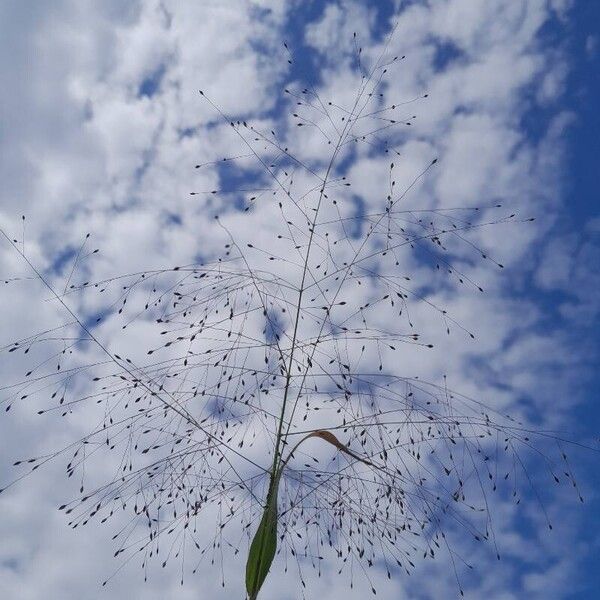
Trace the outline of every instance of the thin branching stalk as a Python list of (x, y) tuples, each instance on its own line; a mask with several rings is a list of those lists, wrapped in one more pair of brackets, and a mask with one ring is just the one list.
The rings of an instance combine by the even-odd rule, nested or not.
[[(239, 145), (239, 151), (225, 157), (202, 156), (194, 170), (199, 181), (189, 197), (209, 214), (217, 242), (207, 244), (200, 258), (180, 265), (109, 275), (94, 265), (101, 249), (89, 250), (90, 237), (78, 242), (76, 256), (61, 274), (39, 266), (7, 231), (1, 233), (28, 271), (5, 281), (50, 296), (56, 311), (40, 331), (9, 342), (0, 349), (15, 378), (0, 386), (5, 416), (33, 411), (45, 419), (73, 419), (78, 436), (63, 447), (16, 460), (17, 473), (4, 490), (51, 462), (60, 462), (78, 492), (60, 506), (73, 529), (95, 522), (114, 524), (119, 568), (138, 558), (146, 578), (151, 564), (180, 564), (182, 578), (208, 560), (226, 586), (226, 557), (244, 557), (247, 598), (257, 600), (277, 555), (285, 569), (295, 566), (303, 597), (309, 568), (319, 577), (333, 566), (351, 588), (359, 577), (376, 592), (372, 569), (384, 570), (388, 578), (412, 571), (416, 563), (446, 553), (461, 592), (460, 574), (464, 561), (452, 546), (455, 539), (491, 545), (498, 557), (493, 506), (502, 502), (534, 501), (547, 512), (534, 472), (579, 490), (565, 448), (573, 436), (529, 424), (519, 407), (455, 391), (445, 373), (433, 372), (431, 381), (414, 372), (413, 355), (426, 365), (432, 347), (432, 324), (470, 344), (476, 335), (440, 301), (451, 303), (454, 294), (481, 295), (477, 267), (504, 268), (486, 245), (485, 233), (489, 227), (521, 227), (533, 221), (495, 202), (472, 206), (436, 206), (426, 188), (438, 162), (434, 148), (428, 148), (409, 175), (396, 175), (416, 115), (403, 112), (429, 97), (388, 98), (386, 77), (397, 76), (403, 57), (388, 55), (392, 31), (378, 53), (367, 58), (353, 37), (355, 93), (346, 101), (327, 98), (328, 90), (290, 84), (281, 95), (290, 114), (281, 120), (252, 122), (227, 114), (206, 90), (199, 95), (214, 111), (213, 131)], [(363, 176), (348, 166), (361, 161), (382, 171), (359, 192), (353, 191)]]

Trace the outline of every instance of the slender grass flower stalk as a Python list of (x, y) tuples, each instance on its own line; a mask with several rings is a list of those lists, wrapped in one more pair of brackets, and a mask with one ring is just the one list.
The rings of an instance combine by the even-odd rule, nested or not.
[[(414, 373), (414, 363), (428, 364), (434, 328), (463, 337), (467, 344), (476, 336), (437, 301), (464, 288), (466, 295), (483, 293), (468, 263), (503, 268), (485, 247), (484, 233), (489, 227), (523, 227), (532, 220), (492, 203), (460, 207), (441, 207), (428, 200), (427, 183), (438, 162), (432, 148), (421, 149), (420, 168), (407, 178), (402, 148), (428, 93), (412, 98), (388, 98), (385, 78), (401, 76), (402, 57), (389, 54), (389, 38), (377, 55), (365, 56), (354, 37), (355, 91), (338, 101), (313, 87), (287, 87), (282, 94), (290, 118), (253, 123), (227, 114), (204, 89), (199, 96), (215, 114), (214, 129), (240, 150), (231, 156), (209, 158), (196, 165), (197, 185), (189, 198), (204, 211), (219, 212), (210, 229), (199, 233), (202, 255), (188, 264), (106, 276), (96, 262), (101, 255), (86, 238), (75, 257), (65, 285), (36, 266), (21, 244), (2, 232), (30, 273), (22, 285), (40, 285), (66, 320), (6, 345), (2, 351), (20, 377), (2, 387), (5, 419), (13, 407), (71, 420), (84, 434), (67, 445), (15, 463), (23, 471), (6, 488), (48, 462), (65, 458), (66, 477), (76, 480), (80, 495), (61, 506), (72, 528), (115, 521), (116, 553), (126, 563), (139, 557), (146, 576), (150, 563), (181, 562), (181, 580), (204, 559), (219, 568), (224, 587), (224, 556), (247, 552), (245, 585), (249, 600), (257, 599), (277, 555), (286, 569), (293, 563), (304, 590), (308, 568), (318, 575), (337, 560), (339, 572), (352, 588), (357, 574), (376, 590), (369, 571), (375, 566), (387, 574), (410, 573), (416, 563), (447, 551), (459, 582), (460, 557), (450, 542), (457, 533), (497, 549), (491, 497), (503, 494), (517, 503), (534, 487), (530, 462), (538, 457), (551, 480), (565, 479), (577, 487), (560, 435), (529, 426), (523, 416), (452, 389), (445, 375), (435, 371), (431, 382)], [(349, 166), (359, 157), (385, 167), (370, 182), (359, 181)], [(557, 457), (547, 449), (553, 444), (559, 448)]]

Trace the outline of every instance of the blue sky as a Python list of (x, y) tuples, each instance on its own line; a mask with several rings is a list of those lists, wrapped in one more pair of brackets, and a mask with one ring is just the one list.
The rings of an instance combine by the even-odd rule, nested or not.
[[(600, 104), (600, 58), (597, 51), (590, 52), (589, 39), (598, 39), (600, 16), (600, 4), (592, 2), (577, 2), (574, 7), (568, 32), (568, 44), (571, 68), (564, 101), (567, 108), (575, 112), (577, 118), (567, 135), (567, 165), (565, 179), (565, 195), (568, 207), (565, 217), (566, 226), (581, 231), (589, 219), (597, 218), (600, 213), (599, 191), (600, 181), (600, 115), (597, 108)], [(573, 598), (591, 598), (600, 587), (600, 570), (597, 565), (599, 521), (600, 503), (597, 497), (587, 503), (585, 520), (586, 524), (582, 531), (583, 538), (590, 548), (595, 548), (581, 564), (581, 574), (587, 590), (572, 594)], [(595, 372), (587, 382), (585, 394), (588, 401), (576, 414), (592, 437), (596, 436), (600, 426), (600, 406), (598, 400), (598, 391), (600, 384), (600, 370), (596, 368)], [(589, 474), (592, 491), (600, 486), (600, 477), (598, 468), (593, 459), (586, 462), (586, 469)], [(600, 341), (599, 330), (597, 321), (584, 329), (584, 337), (590, 335), (593, 347), (597, 348)], [(584, 232), (582, 236), (591, 237), (589, 233)], [(597, 231), (593, 236), (598, 239)]]
[(572, 200), (574, 225), (579, 226), (588, 218), (597, 216), (598, 212), (597, 190), (599, 181), (597, 156), (599, 150), (600, 116), (595, 108), (600, 100), (600, 83), (598, 79), (598, 55), (586, 45), (591, 37), (597, 36), (600, 17), (600, 7), (595, 2), (580, 2), (575, 5), (569, 30), (569, 50), (572, 66), (565, 101), (566, 105), (578, 114), (578, 119), (572, 128), (568, 137), (569, 146), (568, 187), (569, 196)]
[[(600, 385), (600, 174), (600, 2), (581, 0), (439, 0), (424, 1), (260, 0), (193, 5), (171, 0), (88, 2), (66, 0), (29, 5), (11, 0), (0, 9), (0, 54), (8, 84), (2, 89), (0, 226), (20, 240), (23, 214), (27, 215), (26, 241), (28, 256), (62, 290), (86, 232), (102, 252), (74, 268), (74, 280), (100, 280), (117, 274), (190, 262), (215, 255), (225, 242), (212, 217), (218, 211), (236, 236), (268, 236), (279, 213), (261, 206), (242, 219), (243, 194), (189, 196), (190, 190), (230, 189), (250, 184), (260, 170), (242, 160), (242, 169), (223, 164), (196, 171), (193, 165), (240, 153), (239, 143), (196, 92), (201, 87), (232, 118), (248, 119), (280, 135), (297, 156), (322, 170), (328, 149), (313, 133), (295, 134), (292, 99), (281, 90), (314, 86), (322, 96), (343, 103), (357, 80), (350, 36), (356, 30), (367, 61), (377, 54), (397, 14), (399, 26), (390, 46), (395, 54), (407, 56), (385, 89), (391, 101), (430, 94), (415, 106), (415, 125), (396, 139), (402, 181), (408, 181), (435, 156), (440, 163), (410, 195), (410, 206), (443, 207), (498, 202), (535, 222), (503, 232), (497, 227), (475, 239), (507, 267), (501, 272), (473, 264), (468, 254), (454, 248), (456, 262), (487, 289), (482, 299), (451, 282), (431, 279), (429, 256), (416, 253), (406, 260), (416, 287), (432, 301), (443, 301), (462, 324), (478, 332), (476, 347), (452, 336), (424, 362), (410, 354), (402, 355), (406, 368), (436, 379), (447, 372), (457, 389), (568, 431), (578, 440), (599, 441), (600, 411), (597, 391)], [(109, 532), (100, 527), (76, 536), (54, 509), (71, 492), (57, 469), (50, 468), (0, 496), (0, 596), (11, 599), (198, 598), (197, 579), (179, 588), (177, 572), (164, 571), (140, 588), (139, 572), (125, 569), (104, 592), (88, 582), (102, 580), (114, 567)], [(600, 587), (600, 484), (597, 452), (571, 452), (586, 503), (580, 506), (576, 495), (541, 491), (557, 524), (553, 533), (541, 530), (533, 496), (519, 514), (498, 501), (499, 532), (505, 544), (502, 564), (483, 553), (473, 572), (460, 572), (468, 597), (504, 600), (523, 598), (590, 599)], [(3, 288), (6, 318), (0, 326), (0, 345), (57, 323), (65, 316), (27, 279)], [(108, 344), (132, 356), (153, 339), (147, 322), (134, 323), (125, 334), (114, 312), (120, 295), (109, 290), (107, 300), (73, 297), (73, 308), (87, 324), (108, 317), (96, 330)], [(75, 437), (85, 429), (86, 418), (74, 418), (68, 425), (42, 426), (23, 405), (0, 420), (0, 435), (32, 454)], [(365, 215), (378, 199), (371, 191), (387, 176), (388, 159), (354, 149), (346, 154), (337, 171), (353, 182), (352, 214)], [(427, 599), (457, 595), (448, 562), (436, 561), (382, 590), (381, 597)], [(0, 245), (0, 272), (4, 278), (28, 275), (13, 248)], [(361, 597), (359, 589), (346, 596), (329, 578), (313, 582), (315, 595), (334, 600)], [(290, 581), (278, 572), (264, 598), (291, 598)], [(210, 598), (226, 597), (208, 567), (199, 572)], [(441, 332), (417, 305), (414, 316), (433, 337)], [(12, 453), (0, 462), (0, 481), (11, 477)], [(1, 369), (10, 382), (26, 362)], [(469, 557), (479, 554), (466, 540), (460, 549)], [(292, 64), (287, 63), (283, 42), (292, 50)], [(236, 582), (227, 595), (241, 591)]]

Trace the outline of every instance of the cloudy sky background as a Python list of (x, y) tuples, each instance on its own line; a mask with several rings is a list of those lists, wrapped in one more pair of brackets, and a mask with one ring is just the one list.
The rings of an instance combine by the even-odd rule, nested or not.
[[(547, 420), (561, 420), (582, 439), (598, 431), (597, 390), (600, 239), (597, 160), (599, 129), (597, 76), (600, 40), (591, 25), (600, 18), (592, 3), (563, 0), (434, 0), (427, 2), (123, 2), (69, 2), (3, 2), (0, 8), (2, 85), (0, 226), (19, 240), (25, 213), (27, 255), (58, 285), (66, 280), (73, 256), (88, 231), (101, 253), (85, 275), (91, 279), (144, 268), (184, 264), (214, 251), (223, 241), (212, 225), (214, 213), (234, 213), (225, 199), (188, 196), (197, 185), (209, 189), (219, 183), (217, 171), (198, 176), (193, 165), (235, 152), (235, 143), (196, 92), (201, 87), (229, 114), (284, 127), (290, 111), (281, 98), (282, 88), (316, 82), (322, 97), (341, 99), (354, 83), (348, 61), (353, 31), (374, 53), (398, 14), (392, 51), (407, 58), (389, 83), (389, 96), (408, 99), (427, 92), (431, 97), (414, 108), (418, 118), (402, 149), (406, 180), (435, 155), (440, 161), (419, 193), (439, 207), (499, 202), (537, 220), (529, 227), (491, 228), (481, 240), (507, 268), (502, 272), (483, 266), (473, 270), (486, 289), (486, 296), (452, 294), (443, 298), (467, 329), (477, 330), (477, 344), (451, 337), (422, 368), (433, 377), (450, 371), (455, 388), (471, 393), (493, 392), (496, 398), (542, 412)], [(99, 585), (117, 567), (108, 527), (71, 531), (56, 508), (72, 492), (60, 472), (49, 467), (0, 496), (0, 597), (9, 599), (186, 598), (242, 597), (243, 581), (233, 570), (224, 591), (208, 563), (181, 588), (177, 569), (158, 570), (145, 585), (138, 568), (126, 568), (104, 589)], [(578, 474), (587, 504), (579, 506), (574, 495), (558, 492), (550, 508), (556, 528), (550, 535), (532, 504), (515, 511), (498, 506), (504, 562), (481, 553), (474, 573), (463, 573), (467, 594), (473, 598), (591, 598), (596, 587), (600, 538), (597, 458), (577, 453)], [(0, 481), (11, 480), (13, 461), (71, 438), (84, 423), (42, 422), (33, 411), (20, 406), (0, 418)], [(27, 281), (4, 286), (0, 341), (2, 345), (48, 325), (58, 313), (38, 287)], [(380, 598), (437, 598), (457, 595), (449, 563), (443, 559), (418, 566), (413, 576), (380, 583)], [(361, 153), (347, 167), (356, 193), (368, 203), (370, 190), (388, 165)], [(264, 598), (297, 598), (295, 575), (275, 568)], [(360, 586), (350, 594), (332, 575), (312, 584), (308, 597), (363, 598)], [(3, 279), (28, 274), (16, 253), (5, 242), (0, 247), (0, 273)], [(293, 146), (301, 156), (326, 157), (328, 150), (308, 135)], [(284, 39), (295, 53), (291, 66), (281, 48)], [(128, 347), (115, 328), (108, 343)], [(86, 317), (98, 307), (83, 304), (75, 307)]]

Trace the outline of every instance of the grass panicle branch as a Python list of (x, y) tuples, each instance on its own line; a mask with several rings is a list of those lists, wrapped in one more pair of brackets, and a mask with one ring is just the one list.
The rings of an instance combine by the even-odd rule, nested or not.
[[(246, 588), (249, 599), (256, 599), (276, 557), (295, 565), (304, 591), (307, 567), (321, 577), (323, 565), (336, 563), (351, 587), (357, 575), (371, 583), (370, 568), (383, 565), (388, 577), (413, 570), (417, 559), (431, 559), (446, 550), (459, 580), (461, 557), (451, 546), (455, 535), (492, 546), (497, 555), (492, 496), (518, 502), (535, 494), (532, 461), (537, 460), (552, 481), (578, 486), (565, 451), (569, 437), (530, 426), (521, 414), (453, 390), (441, 372), (426, 380), (414, 372), (413, 356), (426, 365), (433, 346), (431, 325), (470, 344), (475, 335), (437, 301), (462, 291), (470, 295), (484, 292), (476, 280), (479, 266), (503, 267), (484, 246), (488, 227), (525, 227), (532, 217), (521, 217), (495, 202), (476, 206), (437, 206), (426, 190), (438, 160), (430, 147), (415, 170), (404, 165), (404, 152), (416, 116), (406, 111), (427, 102), (425, 90), (416, 98), (389, 98), (385, 78), (401, 76), (402, 57), (388, 54), (393, 31), (377, 53), (361, 52), (353, 39), (356, 89), (351, 99), (327, 99), (327, 91), (291, 84), (281, 93), (287, 116), (255, 123), (227, 114), (204, 89), (199, 96), (215, 112), (211, 127), (239, 149), (230, 157), (201, 156), (194, 170), (199, 182), (190, 195), (204, 213), (219, 213), (212, 223), (219, 249), (206, 240), (201, 257), (188, 264), (109, 276), (94, 263), (103, 252), (89, 251), (87, 236), (65, 276), (36, 267), (19, 242), (3, 232), (29, 273), (7, 280), (7, 285), (41, 286), (65, 319), (2, 347), (18, 376), (1, 387), (6, 419), (17, 410), (70, 420), (82, 435), (63, 447), (15, 461), (20, 471), (5, 489), (48, 463), (63, 460), (67, 478), (77, 482), (78, 495), (61, 506), (73, 529), (95, 521), (115, 524), (116, 555), (125, 564), (139, 557), (146, 578), (150, 563), (181, 562), (181, 580), (204, 560), (219, 566), (223, 585), (225, 556), (247, 551)], [(350, 166), (361, 159), (380, 170), (366, 184)]]

